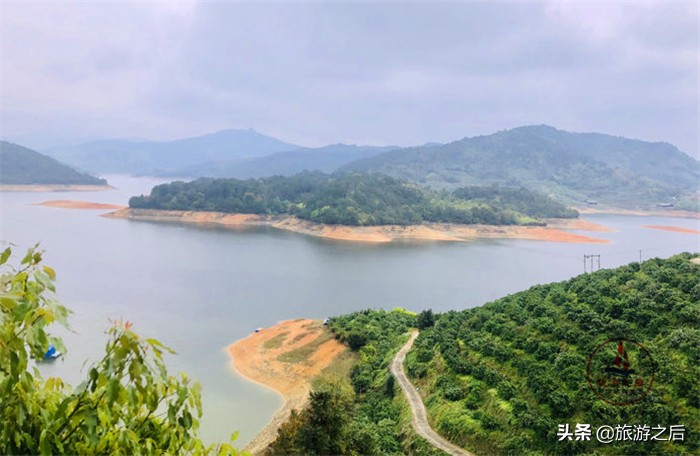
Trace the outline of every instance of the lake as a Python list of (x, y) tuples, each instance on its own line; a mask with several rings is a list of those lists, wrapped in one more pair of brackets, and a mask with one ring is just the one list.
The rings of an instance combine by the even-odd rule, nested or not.
[(60, 375), (75, 385), (86, 376), (85, 359), (96, 360), (103, 351), (109, 318), (129, 319), (139, 334), (159, 339), (179, 354), (167, 360), (172, 372), (183, 370), (202, 383), (204, 407), (201, 434), (206, 441), (224, 440), (234, 431), (240, 431), (236, 446), (242, 448), (268, 421), (282, 402), (278, 394), (242, 379), (231, 371), (226, 346), (256, 328), (299, 317), (322, 318), (368, 308), (393, 308), (398, 306), (417, 311), (428, 308), (438, 311), (467, 309), (540, 283), (563, 280), (583, 272), (583, 254), (600, 254), (601, 267), (612, 267), (638, 260), (642, 249), (642, 258), (666, 257), (682, 251), (699, 251), (698, 235), (647, 229), (643, 225), (667, 225), (700, 230), (698, 219), (597, 215), (584, 218), (614, 228), (612, 233), (583, 233), (610, 240), (611, 244), (572, 244), (519, 240), (481, 240), (465, 243), (412, 242), (372, 245), (331, 241), (266, 228), (238, 230), (103, 218), (98, 216), (103, 211), (50, 208), (32, 204), (48, 200), (67, 199), (127, 205), (129, 196), (149, 192), (157, 179), (105, 176), (116, 189), (102, 192), (0, 193), (0, 239), (15, 243), (15, 264), (28, 246), (39, 242), (46, 251), (45, 263), (57, 269), (58, 298), (75, 312), (70, 319), (73, 332), (55, 331), (63, 336), (69, 353), (53, 365), (42, 367), (45, 375)]

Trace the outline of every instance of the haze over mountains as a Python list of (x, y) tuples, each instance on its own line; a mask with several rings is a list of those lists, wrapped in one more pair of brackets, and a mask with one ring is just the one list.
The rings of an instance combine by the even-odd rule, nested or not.
[(208, 162), (203, 164), (177, 170), (166, 175), (184, 177), (229, 177), (242, 179), (264, 177), (276, 175), (290, 176), (306, 170), (318, 170), (329, 174), (341, 166), (354, 161), (398, 149), (398, 146), (363, 146), (340, 144), (335, 144), (317, 148), (300, 148), (289, 151), (280, 152), (264, 157), (243, 161), (233, 160), (218, 162)]
[(148, 141), (113, 140), (94, 141), (78, 145), (52, 148), (43, 151), (48, 155), (78, 168), (98, 173), (125, 173), (141, 175), (156, 175), (173, 171), (181, 168), (212, 161), (241, 160), (260, 157), (286, 150), (295, 149), (299, 147), (259, 133), (251, 129), (245, 130), (229, 129), (201, 136), (164, 142)]
[(71, 185), (107, 185), (105, 180), (87, 174), (81, 173), (63, 164), (52, 158), (22, 146), (6, 141), (0, 141), (0, 185), (39, 185), (48, 184)]
[(208, 135), (166, 142), (117, 140), (95, 141), (75, 146), (47, 149), (47, 153), (80, 169), (98, 173), (152, 174), (180, 178), (214, 177), (255, 178), (276, 175), (290, 176), (305, 170), (319, 170), (325, 172), (367, 172), (380, 173), (442, 188), (451, 188), (467, 185), (491, 185), (522, 186), (548, 194), (568, 203), (592, 201), (627, 207), (648, 207), (661, 204), (696, 210), (700, 177), (700, 163), (668, 143), (654, 143), (595, 133), (570, 133), (545, 125), (520, 127), (487, 135), (461, 139), (447, 144), (432, 143), (408, 148), (337, 144), (316, 148), (301, 147), (249, 130), (226, 130)]

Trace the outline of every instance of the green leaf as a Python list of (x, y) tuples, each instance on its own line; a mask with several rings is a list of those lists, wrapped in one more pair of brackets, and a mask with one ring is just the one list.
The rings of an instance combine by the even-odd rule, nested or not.
[(108, 381), (107, 386), (106, 396), (108, 403), (110, 405), (117, 399), (119, 392), (121, 386), (119, 380), (116, 378), (112, 378)]
[[(44, 271), (52, 281), (56, 279), (56, 274), (53, 268), (52, 268), (48, 266), (43, 266), (43, 269)], [(3, 258), (0, 258), (1, 261), (2, 259)]]
[(8, 247), (0, 254), (0, 265), (5, 264), (8, 259), (11, 255), (11, 249), (12, 248)]

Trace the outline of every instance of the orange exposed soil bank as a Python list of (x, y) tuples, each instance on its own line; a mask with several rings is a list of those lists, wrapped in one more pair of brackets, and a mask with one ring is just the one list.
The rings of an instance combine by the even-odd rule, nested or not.
[(35, 204), (48, 207), (72, 209), (79, 209), (94, 210), (96, 209), (105, 210), (124, 209), (126, 206), (82, 201), (66, 200), (54, 200), (50, 201), (46, 201)]
[(688, 211), (669, 209), (641, 210), (635, 210), (607, 207), (577, 207), (578, 212), (582, 214), (602, 214), (621, 215), (644, 216), (674, 217), (681, 218), (700, 218), (700, 213)]
[(234, 227), (255, 226), (267, 226), (308, 235), (337, 240), (382, 243), (401, 240), (452, 241), (468, 241), (477, 238), (502, 238), (540, 240), (558, 242), (589, 243), (609, 243), (606, 240), (568, 232), (564, 230), (609, 231), (606, 227), (582, 220), (560, 219), (547, 219), (548, 227), (471, 225), (432, 223), (410, 226), (389, 225), (375, 226), (345, 226), (318, 224), (293, 217), (256, 215), (252, 214), (230, 214), (214, 212), (152, 210), (139, 209), (122, 209), (102, 216), (135, 220), (165, 221), (191, 223), (211, 223)]
[(307, 400), (312, 380), (340, 354), (346, 350), (346, 346), (337, 341), (322, 323), (317, 320), (302, 319), (291, 321), (284, 321), (239, 340), (228, 347), (228, 351), (232, 358), (232, 365), (237, 372), (248, 379), (278, 391), (284, 398), (285, 404), (268, 425), (247, 445), (246, 450), (254, 454), (260, 454), (276, 437), (278, 427), (287, 420), (292, 409), (302, 409)]
[(700, 234), (700, 231), (696, 230), (689, 229), (671, 226), (664, 226), (649, 225), (643, 227), (645, 228), (668, 231), (680, 233), (695, 234)]

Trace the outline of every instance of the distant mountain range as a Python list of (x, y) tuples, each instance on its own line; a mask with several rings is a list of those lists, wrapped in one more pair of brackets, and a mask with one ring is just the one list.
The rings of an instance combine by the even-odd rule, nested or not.
[(87, 174), (81, 173), (54, 159), (28, 148), (6, 141), (0, 141), (0, 185), (34, 185), (49, 184), (72, 185), (107, 185), (105, 180)]
[(363, 146), (338, 144), (317, 148), (299, 148), (294, 150), (281, 152), (266, 156), (241, 162), (237, 160), (232, 161), (210, 162), (181, 169), (163, 174), (167, 176), (186, 177), (228, 177), (241, 179), (265, 177), (274, 175), (291, 176), (306, 170), (317, 170), (327, 173), (331, 173), (341, 166), (348, 163), (385, 152), (398, 149), (398, 146)]
[(242, 161), (247, 159), (260, 157), (287, 150), (295, 149), (299, 147), (256, 132), (252, 129), (246, 130), (230, 129), (207, 135), (177, 140), (161, 142), (149, 141), (111, 140), (93, 141), (78, 145), (51, 148), (44, 151), (48, 155), (78, 168), (101, 174), (112, 173), (126, 173), (140, 175), (156, 175), (170, 172), (183, 168), (213, 161)]
[(598, 201), (613, 205), (642, 207), (657, 204), (671, 204), (697, 210), (697, 197), (700, 180), (700, 163), (668, 143), (654, 143), (595, 133), (571, 133), (543, 125), (521, 127), (485, 136), (467, 138), (444, 145), (401, 149), (358, 160), (341, 167), (338, 172), (375, 172), (439, 187), (452, 187), (477, 184), (501, 184), (525, 187), (552, 195), (569, 202)]
[(659, 204), (698, 211), (700, 163), (668, 143), (654, 143), (595, 133), (572, 133), (541, 125), (520, 127), (488, 135), (466, 138), (446, 144), (429, 143), (422, 146), (406, 148), (336, 144), (317, 148), (300, 147), (250, 130), (227, 130), (203, 136), (164, 142), (129, 140), (94, 141), (75, 146), (50, 148), (46, 153), (77, 168), (103, 174), (108, 173), (148, 174), (184, 178), (211, 177), (255, 178), (277, 175), (291, 176), (304, 170), (318, 170), (328, 173), (367, 172), (380, 173), (441, 188), (455, 188), (460, 186), (496, 184), (527, 188), (547, 194), (567, 203), (597, 202), (624, 207), (646, 208)]

